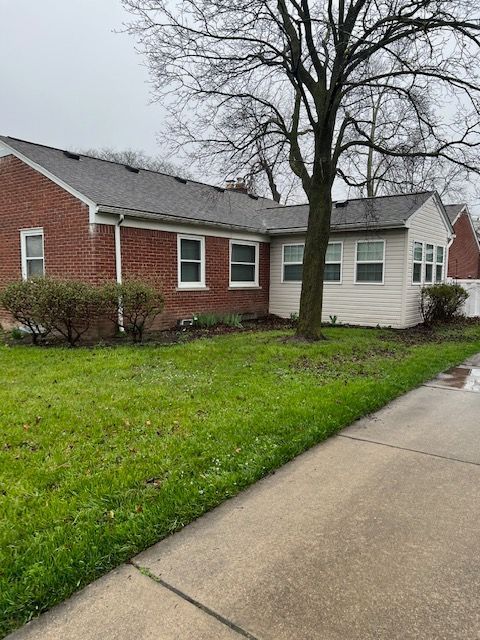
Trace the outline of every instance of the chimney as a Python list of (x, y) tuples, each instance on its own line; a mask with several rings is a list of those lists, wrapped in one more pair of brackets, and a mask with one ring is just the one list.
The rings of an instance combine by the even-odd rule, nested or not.
[(239, 177), (235, 180), (226, 180), (226, 189), (230, 191), (235, 191), (247, 194), (248, 193), (248, 189), (246, 184), (244, 178)]

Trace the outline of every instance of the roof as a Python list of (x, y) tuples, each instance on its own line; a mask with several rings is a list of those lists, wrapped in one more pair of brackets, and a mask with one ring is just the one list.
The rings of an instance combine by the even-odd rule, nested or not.
[[(407, 221), (435, 192), (429, 192), (401, 195), (383, 196), (371, 198), (353, 199), (334, 203), (331, 220), (331, 230), (398, 228), (405, 226)], [(284, 230), (306, 229), (308, 219), (308, 205), (299, 205), (280, 208), (272, 208), (262, 213), (264, 223), (267, 229), (273, 232)]]
[(144, 212), (188, 219), (196, 221), (225, 224), (261, 231), (257, 210), (279, 205), (274, 201), (264, 198), (259, 198), (240, 192), (222, 189), (214, 186), (190, 180), (182, 181), (173, 176), (153, 171), (141, 169), (136, 173), (129, 170), (122, 164), (94, 158), (81, 154), (76, 154), (79, 159), (70, 157), (62, 150), (8, 137), (0, 136), (0, 142), (39, 165), (97, 205)]
[[(283, 206), (270, 199), (259, 197), (145, 169), (133, 169), (120, 163), (103, 160), (9, 137), (0, 136), (0, 142), (10, 151), (54, 179), (61, 185), (99, 207), (100, 211), (164, 217), (182, 221), (226, 226), (262, 233), (279, 233), (283, 231), (301, 231), (307, 229), (308, 205)], [(405, 227), (407, 220), (435, 193), (431, 191), (413, 194), (354, 199), (335, 203), (332, 212), (332, 230), (359, 230)]]
[(466, 203), (461, 203), (457, 204), (451, 204), (445, 205), (445, 209), (449, 219), (452, 224), (453, 224), (458, 216), (466, 207)]

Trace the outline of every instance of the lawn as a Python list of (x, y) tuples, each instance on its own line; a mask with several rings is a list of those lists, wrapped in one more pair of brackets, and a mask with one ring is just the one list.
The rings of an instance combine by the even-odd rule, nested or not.
[(480, 350), (480, 326), (474, 325), (437, 333), (432, 341), (405, 340), (393, 331), (337, 328), (327, 329), (328, 341), (307, 345), (286, 340), (286, 331), (240, 333), (169, 346), (119, 347), (69, 350), (64, 348), (0, 347), (0, 636), (68, 596), (109, 569), (182, 526), (319, 441), (451, 365)]

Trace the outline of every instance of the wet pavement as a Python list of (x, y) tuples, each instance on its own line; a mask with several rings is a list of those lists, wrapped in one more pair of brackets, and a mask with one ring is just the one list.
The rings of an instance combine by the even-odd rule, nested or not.
[(448, 388), (471, 392), (480, 393), (480, 366), (474, 367), (464, 365), (452, 368), (449, 370), (440, 374), (433, 380), (426, 384), (426, 386), (444, 388)]

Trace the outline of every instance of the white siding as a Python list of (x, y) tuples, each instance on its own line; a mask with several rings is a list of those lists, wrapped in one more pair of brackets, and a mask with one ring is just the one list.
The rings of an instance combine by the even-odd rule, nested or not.
[[(405, 298), (403, 322), (405, 326), (413, 326), (421, 322), (420, 300), (421, 284), (412, 284), (413, 258), (413, 243), (417, 241), (445, 247), (445, 261), (448, 257), (448, 247), (451, 233), (435, 197), (432, 197), (410, 218), (405, 260), (406, 267)], [(445, 264), (445, 273), (446, 275), (447, 264)]]
[[(337, 315), (337, 322), (369, 326), (383, 326), (402, 327), (402, 307), (405, 283), (404, 268), (407, 234), (406, 230), (388, 230), (376, 232), (331, 233), (331, 241), (343, 241), (342, 283), (325, 283), (324, 296), (323, 319), (328, 322), (330, 315)], [(270, 301), (270, 313), (288, 318), (291, 313), (299, 313), (301, 283), (282, 283), (282, 244), (305, 242), (303, 236), (290, 235), (281, 237), (272, 237), (271, 244)], [(355, 284), (355, 262), (356, 242), (360, 240), (385, 240), (384, 284)]]

